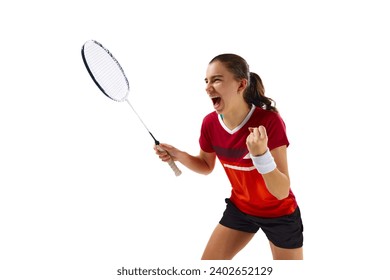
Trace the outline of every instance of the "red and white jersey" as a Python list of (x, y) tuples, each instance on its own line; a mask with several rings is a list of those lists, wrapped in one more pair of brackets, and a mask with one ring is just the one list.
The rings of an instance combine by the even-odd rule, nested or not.
[(225, 171), (232, 185), (231, 200), (242, 212), (255, 216), (264, 217), (277, 217), (290, 214), (294, 211), (297, 205), (294, 195), (290, 188), (289, 196), (283, 200), (279, 200), (272, 195), (268, 190), (262, 176), (255, 167), (250, 157), (246, 144), (246, 139), (249, 134), (249, 127), (256, 127), (263, 125), (266, 129), (268, 137), (268, 146), (270, 150), (282, 146), (288, 146), (289, 142), (287, 137), (285, 124), (279, 114), (274, 112), (265, 110), (259, 107), (253, 105), (247, 116), (239, 126), (232, 130), (226, 127), (221, 116), (214, 112), (207, 115), (203, 120), (199, 142), (202, 150), (209, 153), (215, 152)]

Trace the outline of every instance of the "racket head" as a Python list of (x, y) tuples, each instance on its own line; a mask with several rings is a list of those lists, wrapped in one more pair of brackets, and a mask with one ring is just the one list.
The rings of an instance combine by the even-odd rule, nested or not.
[(106, 96), (115, 101), (121, 102), (127, 99), (130, 89), (128, 80), (123, 69), (117, 60), (107, 48), (106, 48), (100, 43), (94, 40), (89, 40), (83, 44), (81, 52), (84, 64), (92, 79), (98, 87)]

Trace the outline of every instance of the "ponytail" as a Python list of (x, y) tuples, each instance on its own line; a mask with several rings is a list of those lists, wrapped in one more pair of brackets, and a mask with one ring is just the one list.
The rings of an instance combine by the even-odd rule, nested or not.
[(279, 112), (278, 111), (275, 105), (275, 101), (274, 100), (270, 98), (265, 96), (265, 91), (261, 78), (256, 73), (252, 72), (250, 72), (250, 77), (248, 85), (245, 91), (243, 96), (245, 101), (250, 105), (250, 104), (254, 104), (255, 106), (260, 107), (266, 110), (277, 112)]

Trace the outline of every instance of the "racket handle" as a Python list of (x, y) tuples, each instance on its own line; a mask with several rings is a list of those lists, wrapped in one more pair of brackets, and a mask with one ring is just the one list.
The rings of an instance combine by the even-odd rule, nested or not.
[(173, 160), (169, 160), (171, 161), (168, 161), (168, 163), (172, 170), (174, 171), (175, 175), (176, 176), (180, 176), (182, 172), (181, 171), (177, 166), (175, 162)]
[[(175, 161), (171, 159), (167, 162), (168, 164), (171, 168), (173, 171), (175, 175), (176, 176), (180, 176), (182, 172), (181, 171), (177, 166), (175, 162), (173, 162)], [(162, 152), (165, 151), (165, 150), (160, 147), (161, 146), (157, 145), (157, 149)]]

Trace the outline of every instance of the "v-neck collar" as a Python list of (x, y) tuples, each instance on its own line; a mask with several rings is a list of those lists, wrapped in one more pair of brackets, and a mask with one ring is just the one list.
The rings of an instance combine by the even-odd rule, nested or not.
[(256, 107), (256, 106), (252, 104), (251, 110), (249, 111), (247, 115), (244, 119), (238, 126), (233, 129), (232, 130), (227, 127), (223, 121), (223, 117), (221, 114), (218, 119), (221, 125), (229, 134), (233, 134), (241, 129), (248, 121), (252, 115)]

